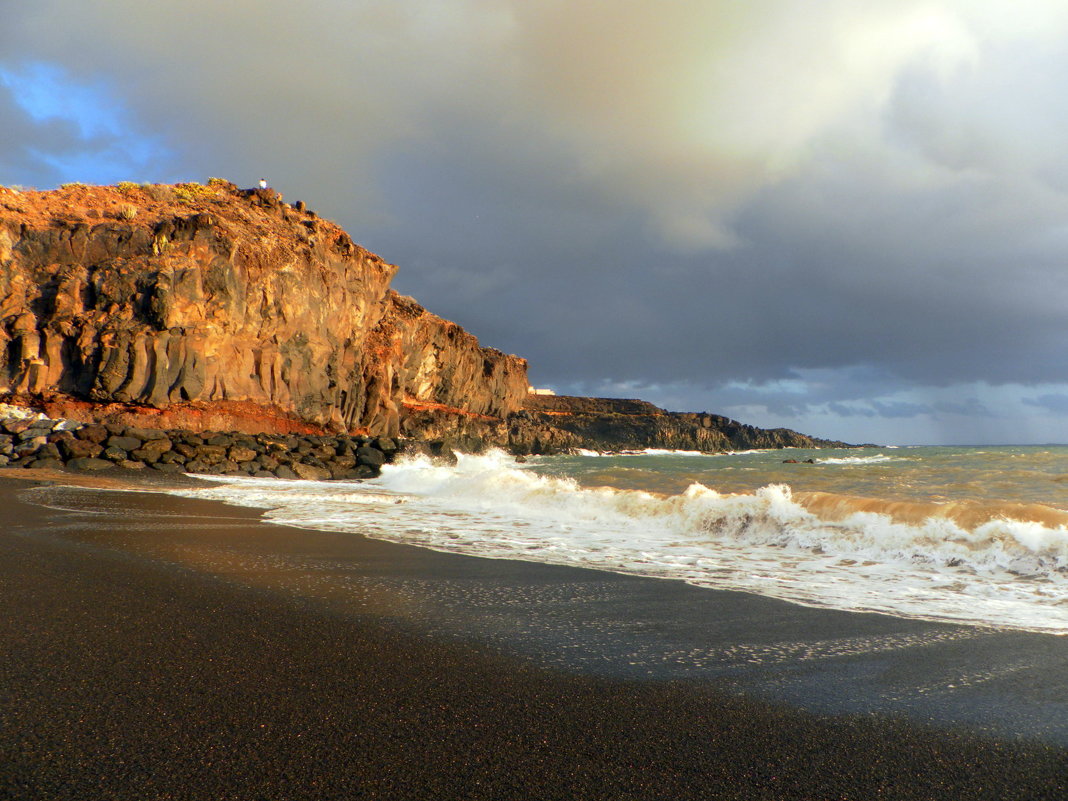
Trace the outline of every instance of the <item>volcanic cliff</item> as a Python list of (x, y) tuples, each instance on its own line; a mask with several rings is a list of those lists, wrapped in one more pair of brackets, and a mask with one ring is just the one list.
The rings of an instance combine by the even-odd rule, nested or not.
[(61, 415), (97, 418), (107, 414), (148, 415), (157, 427), (264, 429), (319, 427), (392, 436), (398, 434), (405, 403), (439, 405), (467, 413), (501, 418), (520, 408), (527, 395), (526, 361), (479, 345), (474, 336), (387, 288), (397, 268), (353, 243), (344, 231), (298, 204), (291, 207), (273, 190), (244, 190), (214, 178), (209, 184), (86, 186), (69, 185), (52, 192), (19, 192), (0, 188), (0, 393), (51, 404)]
[(346, 232), (297, 203), (291, 206), (270, 188), (245, 190), (215, 178), (207, 184), (89, 186), (69, 185), (47, 193), (0, 188), (0, 398), (37, 406), (57, 417), (182, 429), (287, 433), (328, 431), (436, 440), (438, 449), (504, 446), (517, 453), (553, 452), (581, 447), (605, 450), (654, 447), (715, 451), (760, 447), (840, 445), (784, 430), (766, 431), (713, 415), (668, 413), (644, 402), (529, 395), (525, 359), (480, 346), (475, 337), (388, 288), (397, 268), (355, 244)]

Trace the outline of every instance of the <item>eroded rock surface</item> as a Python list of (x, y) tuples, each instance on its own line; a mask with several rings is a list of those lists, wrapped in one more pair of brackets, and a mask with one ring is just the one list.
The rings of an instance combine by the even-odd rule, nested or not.
[(273, 190), (240, 190), (229, 182), (213, 180), (206, 185), (90, 187), (70, 186), (51, 192), (19, 192), (0, 188), (0, 393), (92, 419), (149, 410), (159, 428), (174, 424), (192, 428), (228, 427), (249, 430), (291, 430), (300, 424), (379, 436), (397, 436), (406, 404), (439, 404), (465, 412), (502, 418), (521, 408), (527, 393), (526, 361), (479, 345), (475, 337), (388, 289), (395, 267), (353, 243), (348, 234), (299, 205), (290, 207)]

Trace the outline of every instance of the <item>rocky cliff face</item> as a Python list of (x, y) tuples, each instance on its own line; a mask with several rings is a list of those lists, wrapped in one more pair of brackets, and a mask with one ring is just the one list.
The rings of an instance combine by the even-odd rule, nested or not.
[(526, 361), (481, 346), (473, 336), (387, 289), (396, 268), (353, 243), (344, 231), (297, 204), (290, 207), (272, 190), (239, 190), (228, 182), (213, 180), (206, 185), (90, 187), (70, 186), (51, 192), (18, 192), (0, 188), (0, 394), (50, 405), (56, 412), (85, 419), (119, 415), (150, 417), (152, 425), (273, 431), (320, 427), (388, 436), (399, 434), (404, 410), (449, 407), (456, 413), (502, 418), (519, 409), (527, 396)]

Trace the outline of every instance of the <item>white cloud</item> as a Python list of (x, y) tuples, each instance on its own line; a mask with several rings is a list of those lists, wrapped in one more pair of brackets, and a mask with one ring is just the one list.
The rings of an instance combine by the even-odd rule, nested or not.
[[(549, 155), (549, 168), (596, 187), (606, 199), (637, 208), (661, 239), (684, 250), (738, 245), (737, 214), (761, 191), (811, 169), (813, 159), (881, 159), (905, 136), (927, 161), (913, 165), (920, 173), (976, 165), (1003, 174), (1014, 166), (996, 161), (1034, 147), (1059, 154), (1060, 125), (1043, 125), (1042, 108), (1033, 106), (1033, 74), (1013, 68), (1021, 48), (1038, 48), (1064, 62), (1062, 43), (1068, 16), (1052, 2), (997, 3), (978, 0), (827, 0), (818, 4), (796, 0), (678, 0), (590, 0), (586, 2), (491, 0), (398, 3), (380, 1), (283, 3), (255, 0), (140, 3), (127, 0), (92, 7), (42, 0), (13, 18), (6, 48), (13, 58), (21, 51), (65, 61), (81, 73), (107, 75), (154, 129), (180, 131), (183, 145), (234, 159), (236, 142), (248, 143), (247, 170), (288, 165), (324, 184), (337, 184), (354, 171), (367, 181), (382, 155), (410, 141), (433, 148), (439, 121), (462, 116), (478, 136), (497, 143), (486, 156), (532, 149)], [(899, 90), (909, 78), (917, 88), (904, 97)], [(1052, 68), (1047, 93), (1059, 96)], [(886, 113), (899, 130), (886, 131)]]
[[(546, 121), (556, 139), (569, 145), (578, 168), (607, 192), (641, 206), (664, 239), (684, 249), (735, 245), (732, 217), (754, 194), (805, 167), (819, 142), (842, 131), (849, 138), (858, 132), (857, 119), (877, 122), (905, 68), (926, 69), (945, 81), (978, 59), (978, 42), (954, 12), (924, 2), (826, 3), (770, 2), (643, 3), (523, 4), (515, 32), (526, 111)], [(863, 135), (876, 130), (870, 125), (859, 129)]]

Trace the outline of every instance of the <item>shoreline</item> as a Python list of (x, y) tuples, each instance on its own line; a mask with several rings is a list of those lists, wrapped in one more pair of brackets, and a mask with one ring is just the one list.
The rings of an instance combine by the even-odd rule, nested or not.
[[(0, 402), (0, 466), (40, 469), (66, 469), (84, 474), (118, 467), (132, 473), (149, 469), (170, 474), (231, 475), (313, 480), (351, 480), (377, 477), (382, 466), (402, 454), (420, 454), (454, 462), (456, 453), (481, 453), (498, 448), (516, 457), (571, 454), (591, 449), (606, 455), (682, 448), (682, 452), (717, 454), (741, 451), (840, 448), (854, 450), (876, 446), (849, 444), (805, 437), (781, 439), (781, 430), (763, 433), (776, 436), (761, 440), (760, 430), (717, 416), (663, 411), (630, 417), (685, 419), (708, 437), (695, 440), (646, 431), (644, 439), (626, 426), (614, 436), (584, 439), (573, 431), (556, 431), (544, 442), (530, 430), (516, 438), (452, 432), (431, 421), (409, 427), (407, 436), (372, 436), (366, 433), (302, 430), (296, 423), (277, 426), (271, 433), (258, 428), (251, 432), (233, 429), (155, 427), (162, 422), (137, 412), (111, 411), (100, 416), (52, 417), (36, 409), (42, 406), (51, 412), (62, 407), (55, 402), (39, 402), (28, 406)], [(554, 400), (649, 406), (643, 402), (557, 396)], [(536, 411), (517, 412), (507, 431), (515, 432), (531, 423)], [(709, 439), (713, 418), (734, 431), (735, 440), (720, 433)], [(552, 420), (562, 412), (544, 412)], [(487, 417), (498, 426), (505, 421)], [(424, 415), (433, 410), (412, 410)]]
[[(613, 643), (639, 647), (651, 622), (690, 607), (688, 619), (669, 622), (670, 637), (715, 636), (725, 648), (763, 639), (771, 646), (802, 624), (811, 640), (866, 629), (866, 636), (931, 629), (932, 625), (803, 608), (783, 618), (785, 604), (739, 593), (717, 593), (664, 582), (570, 568), (451, 555), (363, 538), (266, 524), (254, 510), (166, 495), (30, 487), (56, 476), (36, 475), (29, 482), (2, 477), (0, 585), (9, 601), (2, 632), (9, 651), (3, 670), (0, 797), (129, 798), (377, 797), (382, 798), (1063, 798), (1068, 791), (1068, 748), (986, 735), (980, 725), (932, 726), (882, 714), (826, 715), (755, 696), (729, 676), (627, 675), (604, 670)], [(545, 654), (570, 652), (591, 639), (605, 648), (589, 650), (590, 665), (546, 662)], [(805, 660), (785, 652), (766, 671), (786, 677), (804, 672)], [(894, 669), (928, 670), (922, 661), (903, 658)], [(27, 503), (44, 495), (72, 512)], [(981, 647), (981, 639), (949, 643), (950, 650)], [(151, 489), (166, 475), (147, 483), (138, 475), (132, 489)], [(862, 670), (868, 662), (847, 656), (843, 663)], [(541, 652), (518, 648), (525, 635)]]

